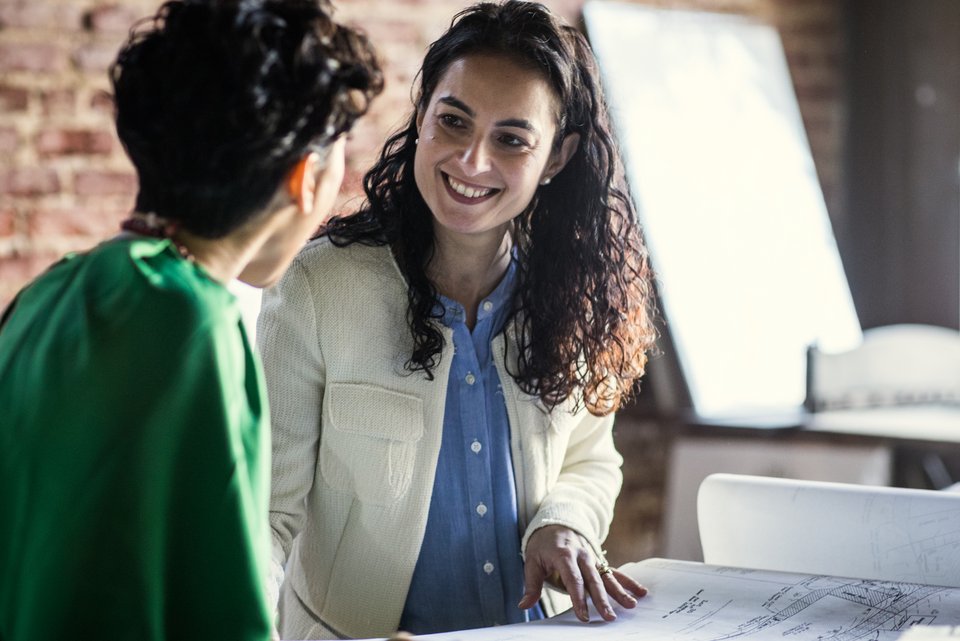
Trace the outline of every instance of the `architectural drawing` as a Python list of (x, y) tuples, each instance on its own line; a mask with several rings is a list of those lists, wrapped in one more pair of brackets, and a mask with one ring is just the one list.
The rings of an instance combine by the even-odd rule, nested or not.
[[(670, 609), (660, 613), (660, 622), (676, 624), (659, 630), (672, 638), (693, 641), (718, 641), (730, 639), (785, 639), (827, 641), (882, 641), (895, 638), (909, 628), (919, 625), (954, 624), (960, 619), (960, 589), (906, 583), (760, 571), (663, 560), (652, 560), (631, 566), (632, 572), (649, 586), (653, 595), (632, 617), (638, 628), (647, 628), (640, 622), (653, 614), (648, 607), (657, 604), (662, 591), (672, 596), (680, 586), (693, 584), (695, 591)], [(638, 629), (635, 639), (655, 638)]]
[(786, 573), (714, 566), (684, 561), (650, 559), (621, 568), (651, 590), (631, 611), (617, 607), (618, 620), (606, 624), (594, 613), (589, 624), (579, 623), (571, 612), (546, 621), (418, 637), (426, 641), (600, 641), (608, 640), (627, 641), (892, 641), (917, 626), (960, 626), (960, 589), (896, 582)]

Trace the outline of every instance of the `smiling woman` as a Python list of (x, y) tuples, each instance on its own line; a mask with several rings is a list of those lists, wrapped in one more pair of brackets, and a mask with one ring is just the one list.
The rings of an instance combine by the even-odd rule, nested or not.
[[(439, 254), (433, 262), (437, 276), (447, 275), (463, 256), (456, 247), (462, 243), (481, 244), (494, 247), (512, 242), (507, 232), (513, 220), (531, 201), (539, 185), (548, 181), (563, 168), (579, 141), (577, 133), (567, 136), (561, 145), (554, 145), (557, 134), (558, 97), (544, 76), (536, 70), (516, 63), (501, 55), (475, 54), (457, 60), (448, 67), (426, 107), (417, 113), (418, 148), (414, 163), (416, 184), (444, 238), (437, 250), (454, 249), (455, 264), (444, 268), (445, 257)], [(454, 299), (476, 297), (477, 293), (448, 291)]]
[[(457, 15), (448, 31), (431, 45), (421, 68), (419, 92), (406, 126), (387, 140), (380, 158), (364, 179), (367, 201), (356, 215), (336, 220), (296, 259), (291, 273), (266, 294), (258, 330), (274, 413), (274, 480), (271, 510), (276, 575), (283, 578), (279, 601), (281, 634), (293, 639), (388, 635), (399, 627), (419, 634), (524, 621), (549, 615), (570, 604), (585, 621), (589, 597), (605, 619), (615, 618), (610, 601), (632, 608), (644, 587), (606, 565), (601, 550), (621, 482), (621, 460), (612, 443), (613, 414), (635, 388), (653, 340), (646, 250), (625, 188), (592, 53), (582, 36), (537, 3), (476, 4)], [(543, 591), (545, 581), (570, 592)]]

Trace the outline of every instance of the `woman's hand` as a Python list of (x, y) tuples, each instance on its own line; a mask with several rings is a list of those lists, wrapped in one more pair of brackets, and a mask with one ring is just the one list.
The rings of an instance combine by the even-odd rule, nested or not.
[(590, 546), (578, 533), (564, 526), (553, 525), (538, 529), (532, 534), (527, 543), (525, 569), (525, 592), (518, 606), (522, 609), (533, 607), (540, 598), (545, 580), (551, 580), (567, 591), (572, 600), (574, 613), (583, 622), (589, 621), (589, 612), (586, 601), (587, 593), (602, 617), (609, 622), (617, 618), (608, 599), (608, 595), (625, 608), (633, 608), (637, 602), (637, 598), (645, 595), (648, 590), (628, 576), (603, 564), (599, 564)]

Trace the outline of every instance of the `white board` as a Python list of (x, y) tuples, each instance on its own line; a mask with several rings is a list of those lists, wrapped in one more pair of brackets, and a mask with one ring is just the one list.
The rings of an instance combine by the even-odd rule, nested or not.
[(663, 312), (694, 410), (706, 416), (732, 416), (797, 408), (804, 402), (807, 346), (816, 343), (829, 352), (852, 348), (860, 342), (860, 327), (840, 260), (777, 30), (740, 16), (660, 9), (633, 4), (592, 0), (583, 7), (588, 35), (598, 58), (633, 193), (657, 277)]

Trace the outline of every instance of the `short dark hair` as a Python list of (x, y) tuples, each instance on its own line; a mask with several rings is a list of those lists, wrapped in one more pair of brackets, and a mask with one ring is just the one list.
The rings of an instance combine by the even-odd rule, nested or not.
[(451, 62), (473, 55), (497, 55), (534, 70), (547, 80), (557, 96), (557, 147), (567, 135), (579, 134), (579, 144), (567, 164), (547, 185), (541, 185), (527, 208), (515, 220), (514, 235), (519, 273), (512, 303), (519, 344), (517, 371), (509, 372), (521, 388), (553, 408), (573, 397), (597, 415), (615, 411), (630, 396), (643, 372), (656, 337), (651, 271), (611, 125), (595, 58), (584, 36), (538, 3), (519, 0), (477, 3), (456, 14), (448, 30), (429, 47), (420, 70), (414, 110), (405, 126), (388, 139), (377, 162), (364, 177), (365, 203), (355, 216), (333, 219), (326, 229), (334, 244), (390, 244), (408, 283), (408, 316), (413, 342), (406, 369), (432, 375), (444, 344), (435, 305), (437, 291), (425, 273), (435, 248), (432, 216), (417, 187), (413, 170), (418, 132), (416, 110), (424, 109)]
[(154, 17), (136, 24), (110, 69), (118, 134), (139, 176), (136, 210), (175, 220), (185, 229), (203, 237), (219, 238), (234, 230), (268, 205), (284, 177), (303, 156), (313, 150), (323, 152), (361, 116), (382, 88), (382, 73), (366, 36), (331, 20), (328, 4), (312, 0), (172, 0), (163, 4)]

